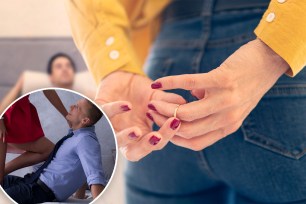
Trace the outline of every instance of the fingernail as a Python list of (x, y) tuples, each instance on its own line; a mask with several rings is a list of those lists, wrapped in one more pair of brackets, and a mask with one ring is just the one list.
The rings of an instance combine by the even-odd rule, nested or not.
[(181, 122), (181, 121), (175, 118), (171, 123), (170, 126), (170, 128), (174, 130), (177, 129)]
[(159, 138), (154, 135), (150, 137), (152, 138), (149, 139), (149, 143), (152, 145), (154, 145), (158, 144), (158, 142), (162, 139), (160, 138)]
[(135, 140), (139, 137), (133, 132), (132, 132), (128, 135), (129, 139)]
[(150, 120), (154, 122), (154, 120), (151, 114), (150, 113), (146, 113), (146, 115)]
[(162, 88), (162, 84), (159, 82), (155, 82), (151, 84), (151, 88), (154, 89)]
[(154, 105), (152, 104), (148, 104), (148, 108), (154, 111), (157, 111)]
[(123, 111), (127, 111), (131, 110), (128, 105), (122, 105), (121, 108)]

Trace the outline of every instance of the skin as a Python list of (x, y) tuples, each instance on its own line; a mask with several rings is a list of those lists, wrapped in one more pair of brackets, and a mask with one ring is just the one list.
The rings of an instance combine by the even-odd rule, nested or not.
[[(50, 140), (45, 137), (42, 137), (35, 141), (26, 143), (16, 144), (10, 143), (6, 143), (5, 140), (6, 129), (3, 120), (0, 120), (0, 145), (1, 149), (0, 156), (0, 163), (2, 168), (0, 168), (0, 183), (2, 183), (4, 176), (18, 169), (33, 165), (46, 160), (48, 156), (54, 148), (54, 144)], [(68, 113), (60, 99), (57, 94), (54, 90), (45, 90), (43, 92), (46, 97), (55, 108), (65, 117)], [(9, 162), (5, 164), (6, 152), (17, 153), (21, 154), (21, 155)]]
[(67, 58), (63, 57), (57, 57), (53, 62), (52, 67), (52, 71), (50, 76), (49, 77), (52, 84), (57, 87), (61, 88), (72, 89), (75, 73), (72, 66), (71, 62)]
[[(284, 60), (265, 44), (261, 40), (257, 39), (241, 47), (218, 67), (207, 73), (193, 74), (164, 77), (153, 82), (161, 84), (161, 90), (180, 89), (190, 90), (193, 95), (199, 99), (197, 101), (181, 105), (177, 113), (177, 117), (183, 121), (179, 131), (170, 141), (174, 144), (197, 151), (201, 150), (234, 132), (239, 128), (244, 120), (256, 106), (263, 96), (290, 67)], [(171, 103), (161, 100), (153, 100), (149, 103), (156, 108), (156, 111), (150, 111), (155, 121), (158, 125), (162, 125), (173, 113), (177, 103)]]
[[(158, 90), (153, 90), (149, 87), (152, 82), (153, 81), (146, 77), (126, 72), (118, 71), (109, 75), (100, 82), (96, 98), (96, 102), (102, 105), (102, 108), (110, 119), (116, 132), (117, 139), (120, 150), (127, 159), (131, 161), (137, 161), (154, 151), (163, 148), (167, 143), (175, 134), (178, 128), (174, 130), (169, 126), (175, 118), (169, 118), (164, 124), (159, 131), (152, 132), (152, 126), (153, 122), (145, 115), (148, 110), (146, 104), (153, 100), (162, 100), (170, 102), (176, 102), (185, 103), (185, 101), (182, 97), (175, 94), (165, 92)], [(153, 145), (148, 141), (154, 136), (161, 140), (157, 144)], [(136, 134), (136, 138), (131, 139), (128, 135), (132, 133)], [(121, 107), (128, 107), (128, 110), (124, 108)]]
[[(278, 78), (288, 70), (289, 66), (282, 58), (260, 40), (257, 39), (246, 44), (240, 48), (223, 63), (218, 67), (207, 73), (165, 77), (154, 81), (163, 84), (159, 90), (165, 90), (179, 88), (190, 90), (199, 100), (195, 102), (187, 103), (180, 97), (162, 92), (151, 92), (156, 89), (150, 89), (151, 82), (148, 78), (130, 73), (117, 71), (104, 78), (100, 83), (96, 96), (96, 101), (106, 105), (101, 106), (109, 117), (117, 133), (118, 145), (121, 151), (126, 158), (131, 161), (137, 161), (155, 150), (161, 149), (170, 141), (177, 145), (197, 151), (202, 149), (212, 144), (237, 130), (240, 126), (246, 117), (257, 104), (266, 92), (274, 85)], [(177, 118), (181, 120), (181, 124), (178, 130), (170, 132), (167, 128), (177, 106), (177, 104), (182, 104), (177, 113)], [(152, 134), (156, 134), (162, 138), (162, 144), (155, 146), (151, 146), (147, 145), (148, 137)], [(154, 120), (162, 129), (158, 132), (151, 132), (152, 128), (150, 121), (145, 116), (147, 112), (151, 114)], [(132, 110), (128, 113), (120, 114), (119, 108), (109, 108), (115, 104), (128, 105)], [(141, 138), (132, 144), (127, 134), (133, 131)], [(147, 106), (149, 104), (153, 105), (157, 110), (149, 110)], [(108, 109), (113, 109), (114, 114), (111, 113)]]

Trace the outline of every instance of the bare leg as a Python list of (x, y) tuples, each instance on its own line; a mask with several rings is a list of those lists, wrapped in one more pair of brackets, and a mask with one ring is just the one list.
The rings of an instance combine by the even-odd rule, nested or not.
[(5, 143), (1, 140), (0, 141), (0, 185), (4, 184), (3, 183), (3, 181), (5, 173), (5, 162), (6, 156), (7, 144)]
[(54, 145), (50, 140), (45, 137), (43, 137), (36, 140), (37, 141), (21, 144), (9, 144), (15, 148), (20, 149), (25, 151), (25, 152), (5, 165), (5, 175), (6, 175), (18, 169), (33, 165), (43, 161), (47, 159), (49, 155), (52, 151), (54, 147)]

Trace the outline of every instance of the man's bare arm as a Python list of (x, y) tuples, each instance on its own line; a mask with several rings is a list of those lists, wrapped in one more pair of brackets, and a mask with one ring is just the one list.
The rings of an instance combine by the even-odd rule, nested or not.
[(92, 186), (90, 187), (93, 198), (94, 200), (98, 195), (99, 197), (99, 194), (103, 191), (105, 187), (103, 185), (99, 184), (92, 184), (94, 185), (90, 185)]
[(0, 114), (15, 100), (20, 96), (21, 96), (21, 94), (24, 78), (24, 73), (23, 75), (22, 73), (17, 82), (14, 86), (2, 100), (0, 106)]

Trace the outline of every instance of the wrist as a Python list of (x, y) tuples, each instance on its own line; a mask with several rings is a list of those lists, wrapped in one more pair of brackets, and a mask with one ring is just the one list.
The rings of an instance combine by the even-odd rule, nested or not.
[(266, 62), (267, 66), (266, 68), (270, 68), (274, 70), (269, 70), (274, 74), (277, 79), (285, 73), (290, 67), (286, 61), (259, 38), (258, 38), (253, 41), (255, 45), (258, 49), (263, 58)]

